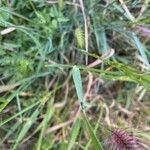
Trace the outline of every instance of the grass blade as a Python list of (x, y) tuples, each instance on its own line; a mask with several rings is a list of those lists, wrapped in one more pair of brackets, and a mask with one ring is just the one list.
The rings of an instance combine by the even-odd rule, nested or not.
[(146, 50), (145, 49), (143, 45), (140, 41), (139, 39), (133, 31), (132, 34), (133, 41), (135, 45), (139, 51), (143, 59), (143, 61), (148, 68), (150, 69), (150, 65), (147, 57), (145, 53)]
[[(78, 69), (75, 65), (73, 68), (73, 79), (75, 84), (76, 92), (77, 90), (77, 95), (81, 105), (83, 104), (84, 107), (83, 95), (83, 92), (81, 78), (80, 72), (79, 67)], [(91, 126), (86, 116), (83, 108), (82, 107), (83, 114), (82, 118), (83, 118), (84, 123), (87, 128), (87, 130), (92, 141), (93, 146), (95, 150), (103, 150), (102, 146), (98, 140), (94, 132), (94, 131)]]
[(39, 113), (39, 111), (40, 110), (36, 109), (30, 118), (24, 125), (21, 131), (16, 139), (16, 142), (13, 148), (11, 149), (14, 150), (15, 150), (18, 145), (22, 140), (25, 136), (35, 121), (36, 120)]
[(84, 112), (82, 115), (82, 116), (84, 124), (86, 127), (92, 142), (93, 146), (95, 150), (103, 150), (103, 148), (101, 144), (98, 140), (94, 132), (94, 128), (93, 130), (92, 127), (89, 122)]
[(78, 98), (80, 102), (80, 105), (82, 103), (83, 105), (84, 100), (83, 95), (83, 91), (81, 79), (80, 71), (78, 67), (74, 66), (73, 68), (72, 75), (73, 73), (73, 78), (75, 85)]
[(70, 136), (68, 145), (67, 150), (71, 150), (78, 135), (80, 130), (81, 123), (79, 119), (77, 119), (73, 126), (73, 128)]
[(48, 105), (46, 114), (44, 115), (44, 119), (41, 124), (42, 128), (41, 131), (37, 145), (37, 146), (36, 150), (41, 150), (42, 142), (43, 137), (47, 126), (49, 121), (50, 121), (51, 118), (54, 112), (54, 109), (52, 103), (54, 101), (51, 100)]

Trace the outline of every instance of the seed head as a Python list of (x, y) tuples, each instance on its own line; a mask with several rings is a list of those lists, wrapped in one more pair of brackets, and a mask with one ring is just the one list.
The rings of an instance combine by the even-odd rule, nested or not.
[(126, 131), (122, 129), (114, 128), (111, 132), (111, 133), (109, 141), (109, 149), (116, 150), (144, 150), (137, 138), (131, 134)]

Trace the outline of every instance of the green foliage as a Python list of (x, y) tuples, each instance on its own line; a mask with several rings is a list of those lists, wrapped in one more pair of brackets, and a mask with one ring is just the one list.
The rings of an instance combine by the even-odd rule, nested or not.
[(1, 98), (0, 101), (0, 112), (5, 108), (8, 103), (8, 101), (4, 99)]
[[(43, 137), (44, 139), (44, 134), (48, 125), (48, 123), (50, 120), (54, 112), (54, 111), (55, 110), (51, 109), (48, 108), (52, 108), (52, 103), (53, 101), (52, 100), (48, 102), (48, 105), (46, 115), (45, 113), (44, 118), (41, 124), (40, 125), (41, 131), (38, 141), (36, 148), (36, 150), (39, 150), (44, 149), (43, 146), (44, 148), (43, 144), (43, 140), (44, 142)], [(46, 96), (48, 100), (49, 96), (49, 95)]]
[(74, 65), (72, 73), (74, 82), (75, 84), (77, 95), (79, 99), (80, 103), (81, 105), (81, 103), (84, 104), (83, 90), (82, 86), (82, 82), (79, 68), (75, 66)]
[[(149, 101), (150, 79), (149, 63), (150, 55), (149, 37), (145, 37), (138, 31), (136, 27), (141, 25), (149, 29), (149, 19), (150, 10), (148, 9), (149, 1), (124, 1), (124, 7), (120, 2), (112, 1), (83, 0), (79, 2), (59, 0), (58, 1), (30, 0), (0, 0), (0, 100), (0, 149), (24, 149), (24, 148), (41, 150), (56, 149), (102, 149), (102, 142), (104, 147), (109, 135), (106, 132), (108, 126), (122, 126), (131, 129), (126, 125), (130, 123), (130, 127), (139, 128), (144, 130), (149, 128)], [(85, 20), (87, 24), (88, 34), (88, 52), (85, 52)], [(139, 135), (145, 142), (150, 141), (148, 132), (141, 132)], [(111, 49), (114, 49), (114, 54), (109, 56)], [(83, 12), (80, 8), (84, 9), (86, 20), (83, 16)], [(88, 55), (88, 61), (85, 65), (85, 59)], [(101, 120), (98, 119), (101, 112)], [(132, 130), (138, 134), (139, 132)]]
[(132, 33), (133, 43), (134, 41), (135, 45), (139, 51), (143, 59), (143, 61), (147, 67), (149, 69), (150, 69), (150, 65), (147, 57), (145, 53), (146, 51), (143, 45), (138, 38), (135, 33)]
[(83, 116), (83, 121), (84, 123), (87, 128), (87, 130), (92, 141), (93, 146), (95, 150), (103, 150), (102, 146), (99, 142), (94, 132), (94, 131), (91, 126), (85, 114), (85, 110), (84, 109), (85, 103), (83, 99), (83, 94), (82, 85), (80, 71), (75, 65), (73, 68), (73, 78), (75, 85), (76, 90), (77, 92), (78, 98), (80, 102), (81, 108), (83, 112), (82, 118)]
[(97, 138), (92, 127), (89, 122), (84, 112), (82, 116), (83, 116), (83, 121), (86, 127), (90, 137), (92, 141), (92, 144), (95, 150), (103, 150), (103, 148), (101, 144)]
[(11, 65), (11, 69), (10, 67), (8, 71), (7, 69), (6, 72), (4, 70), (3, 75), (6, 76), (8, 75), (6, 74), (12, 75), (10, 74), (15, 74), (14, 79), (15, 80), (17, 80), (17, 78), (22, 79), (25, 77), (26, 77), (32, 73), (34, 69), (33, 68), (33, 64), (32, 60), (30, 60), (24, 57), (16, 55), (12, 55), (12, 56), (1, 57), (0, 60), (0, 65), (4, 67), (5, 68), (7, 68), (7, 66)]
[(77, 119), (74, 124), (69, 138), (68, 143), (67, 150), (71, 150), (72, 148), (73, 146), (74, 148), (74, 144), (77, 138), (77, 137), (79, 134), (81, 123), (79, 119)]
[(23, 126), (18, 136), (17, 138), (16, 136), (16, 142), (12, 149), (15, 150), (16, 148), (25, 136), (26, 135), (28, 131), (31, 127), (37, 118), (38, 114), (39, 114), (39, 110), (37, 109), (36, 109), (31, 116), (30, 119), (27, 120), (27, 121)]

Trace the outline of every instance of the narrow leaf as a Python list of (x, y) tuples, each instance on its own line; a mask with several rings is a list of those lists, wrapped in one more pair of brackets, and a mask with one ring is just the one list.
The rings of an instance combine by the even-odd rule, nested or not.
[(23, 141), (22, 140), (25, 136), (35, 121), (36, 120), (39, 113), (39, 111), (37, 108), (29, 119), (24, 125), (21, 131), (16, 139), (16, 142), (13, 148), (13, 150), (15, 150), (19, 143), (19, 142)]
[(93, 129), (92, 128), (92, 127), (89, 122), (84, 112), (82, 116), (84, 124), (86, 127), (90, 137), (92, 141), (93, 146), (95, 150), (103, 150), (103, 148), (101, 144), (98, 140), (95, 134)]
[(48, 123), (50, 120), (54, 112), (53, 106), (52, 103), (54, 101), (50, 100), (52, 101), (49, 101), (46, 114), (45, 113), (44, 118), (41, 124), (40, 124), (42, 128), (41, 131), (38, 141), (36, 150), (41, 150), (42, 148), (41, 149), (42, 145), (43, 137), (46, 129), (48, 125)]
[(80, 128), (81, 124), (79, 119), (77, 119), (73, 126), (73, 128), (70, 136), (67, 150), (71, 150), (74, 144), (79, 133)]
[(75, 85), (76, 90), (78, 98), (80, 102), (80, 104), (83, 103), (84, 100), (83, 95), (83, 91), (81, 77), (79, 67), (78, 69), (75, 65), (73, 68), (72, 74), (73, 72), (73, 78)]
[(145, 49), (143, 45), (140, 41), (139, 39), (133, 31), (132, 34), (133, 41), (135, 45), (139, 51), (143, 59), (143, 61), (148, 68), (150, 69), (150, 65), (147, 57), (145, 53), (146, 50)]

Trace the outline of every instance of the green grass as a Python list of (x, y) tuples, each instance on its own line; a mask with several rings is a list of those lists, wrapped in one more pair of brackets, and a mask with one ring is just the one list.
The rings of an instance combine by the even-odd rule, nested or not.
[[(150, 81), (150, 52), (149, 37), (145, 37), (136, 30), (137, 25), (141, 25), (150, 28), (149, 21), (150, 13), (148, 0), (143, 0), (135, 1), (124, 0), (125, 6), (120, 3), (122, 1), (108, 1), (108, 3), (102, 0), (85, 0), (73, 1), (57, 0), (59, 1), (29, 0), (9, 0), (11, 1), (0, 0), (0, 149), (20, 150), (19, 149), (41, 150), (60, 149), (64, 150), (79, 149), (87, 150), (94, 149), (105, 149), (110, 136), (110, 129), (115, 126), (129, 130), (140, 139), (145, 147), (149, 147), (150, 121), (149, 101)], [(99, 62), (99, 64), (92, 67), (88, 67), (95, 62)], [(142, 13), (142, 8), (146, 9)]]

